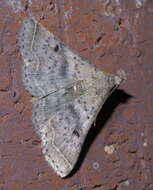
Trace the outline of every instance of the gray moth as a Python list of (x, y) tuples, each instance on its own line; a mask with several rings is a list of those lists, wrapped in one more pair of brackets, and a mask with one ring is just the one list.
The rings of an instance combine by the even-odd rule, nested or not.
[(78, 158), (86, 136), (99, 111), (107, 98), (112, 92), (113, 90), (117, 88), (124, 78), (124, 73), (122, 72), (117, 75), (108, 74), (100, 70), (79, 55), (58, 39), (33, 18), (29, 18), (24, 21), (18, 36), (18, 42), (23, 59), (22, 72), (22, 77), (25, 87), (34, 98), (32, 112), (32, 120), (35, 131), (40, 137), (42, 141), (42, 151), (45, 158), (49, 164), (59, 176), (64, 177), (70, 173), (74, 167)]

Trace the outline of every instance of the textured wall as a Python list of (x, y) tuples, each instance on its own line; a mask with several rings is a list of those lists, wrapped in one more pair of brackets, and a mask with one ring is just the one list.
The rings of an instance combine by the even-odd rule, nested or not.
[[(153, 45), (153, 1), (141, 0), (129, 0), (127, 1), (117, 0), (24, 0), (0, 0), (0, 190), (93, 190), (153, 190), (153, 145), (153, 111)], [(114, 73), (121, 68), (125, 70), (128, 76), (127, 81), (120, 88), (120, 90), (115, 91), (106, 103), (98, 116), (96, 126), (93, 126), (88, 136), (86, 141), (78, 163), (74, 171), (70, 177), (65, 179), (60, 179), (47, 164), (42, 155), (41, 151), (40, 140), (33, 131), (31, 120), (31, 108), (30, 95), (26, 92), (21, 80), (21, 74), (20, 70), (22, 61), (17, 44), (17, 40), (16, 36), (20, 28), (23, 19), (32, 15), (43, 24), (52, 32), (78, 52), (100, 68), (110, 73)]]

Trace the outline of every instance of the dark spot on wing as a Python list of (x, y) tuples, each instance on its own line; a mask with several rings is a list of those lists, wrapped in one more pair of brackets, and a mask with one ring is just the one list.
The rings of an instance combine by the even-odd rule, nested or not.
[(36, 111), (32, 113), (35, 114), (33, 115), (37, 116), (37, 112)]
[(28, 20), (25, 20), (25, 24), (28, 24)]
[(87, 107), (84, 107), (84, 109), (87, 113), (88, 110)]
[(55, 62), (53, 65), (53, 68), (56, 68), (57, 64)]
[(75, 73), (71, 75), (74, 77), (77, 77), (76, 73)]
[(78, 103), (81, 103), (81, 101), (82, 100), (78, 99)]
[(48, 45), (49, 41), (47, 38), (45, 41)]
[(64, 119), (62, 118), (61, 116), (59, 119), (60, 121)]
[(73, 132), (73, 134), (79, 138), (80, 136), (79, 132), (75, 129)]
[(81, 65), (84, 65), (84, 62), (81, 62)]
[(75, 109), (73, 105), (68, 105), (68, 108), (70, 112), (71, 113), (73, 118), (75, 118), (79, 120), (80, 116), (76, 109)]
[(61, 64), (60, 73), (60, 75), (64, 77), (63, 78), (67, 75), (67, 69), (69, 64), (68, 63), (65, 59), (64, 56)]
[(39, 104), (35, 104), (35, 107), (38, 108), (39, 108)]
[(54, 50), (56, 53), (59, 49), (59, 46), (57, 44), (54, 48)]
[(86, 105), (86, 101), (83, 101), (83, 104)]

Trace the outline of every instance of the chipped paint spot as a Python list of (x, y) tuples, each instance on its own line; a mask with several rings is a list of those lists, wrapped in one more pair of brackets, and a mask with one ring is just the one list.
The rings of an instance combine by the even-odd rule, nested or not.
[(119, 5), (120, 5), (120, 1), (119, 0), (115, 0), (116, 4)]
[(92, 164), (93, 168), (97, 170), (99, 167), (99, 163), (97, 162), (95, 162)]
[(107, 145), (104, 147), (104, 151), (109, 154), (112, 154), (113, 153), (115, 149), (113, 145)]
[(144, 132), (143, 133), (142, 131), (141, 136), (144, 137)]
[(124, 183), (125, 186), (128, 186), (130, 184), (129, 180), (126, 180)]
[(147, 168), (146, 167), (146, 161), (145, 160), (141, 160), (140, 163), (143, 169)]
[(146, 0), (135, 0), (136, 6), (138, 8), (139, 8), (143, 7), (143, 3), (144, 4)]
[(64, 16), (65, 20), (67, 20), (71, 17), (73, 10), (72, 5), (68, 11), (65, 11)]
[(129, 186), (130, 183), (129, 180), (127, 180), (121, 183), (123, 184), (121, 185), (125, 186)]
[(147, 145), (147, 142), (144, 142), (143, 145), (143, 147), (147, 147), (148, 143)]
[(29, 0), (28, 2), (31, 7), (32, 4), (32, 0)]
[(16, 13), (20, 12), (24, 10), (24, 6), (23, 8), (22, 4), (20, 0), (8, 0), (9, 7), (10, 5), (11, 7), (15, 13)]
[(118, 15), (118, 13), (121, 13), (122, 11), (120, 4), (120, 1), (118, 0), (113, 1), (109, 0), (108, 0), (105, 2), (104, 9), (104, 15), (107, 16), (111, 16), (112, 18)]

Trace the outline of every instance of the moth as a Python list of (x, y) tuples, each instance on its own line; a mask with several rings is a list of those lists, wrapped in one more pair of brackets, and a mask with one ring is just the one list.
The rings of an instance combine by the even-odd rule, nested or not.
[(42, 151), (45, 158), (57, 174), (62, 177), (66, 177), (71, 172), (75, 165), (87, 134), (99, 111), (107, 98), (119, 85), (124, 79), (124, 74), (114, 75), (103, 72), (83, 58), (58, 39), (44, 27), (33, 18), (29, 18), (24, 21), (18, 36), (18, 42), (23, 59), (22, 72), (22, 77), (25, 87), (34, 98), (32, 112), (32, 120), (35, 131), (40, 137), (42, 141)]

